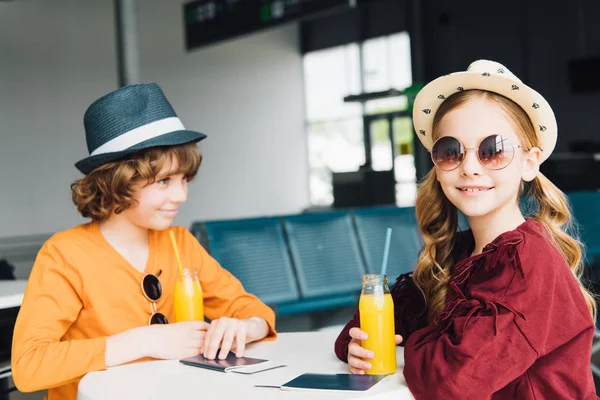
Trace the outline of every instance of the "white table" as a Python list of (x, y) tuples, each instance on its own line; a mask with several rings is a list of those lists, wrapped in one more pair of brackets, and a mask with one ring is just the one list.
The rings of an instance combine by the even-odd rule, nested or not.
[[(276, 341), (250, 344), (245, 355), (285, 363), (287, 367), (262, 372), (251, 375), (218, 372), (184, 365), (175, 360), (169, 361), (154, 361), (125, 365), (87, 374), (79, 384), (78, 400), (123, 399), (133, 400), (138, 399), (209, 399), (213, 400), (224, 399), (322, 399), (392, 399), (397, 400), (413, 398), (405, 384), (401, 369), (393, 375), (389, 376), (368, 391), (356, 395), (349, 392), (318, 392), (282, 391), (276, 388), (260, 388), (253, 385), (280, 385), (305, 372), (322, 373), (348, 373), (347, 365), (336, 358), (333, 352), (333, 345), (338, 332), (300, 332), (298, 333), (281, 333)], [(398, 365), (403, 366), (403, 347), (397, 347)]]
[(17, 307), (21, 306), (25, 290), (27, 284), (27, 280), (0, 280), (0, 309), (5, 309)]

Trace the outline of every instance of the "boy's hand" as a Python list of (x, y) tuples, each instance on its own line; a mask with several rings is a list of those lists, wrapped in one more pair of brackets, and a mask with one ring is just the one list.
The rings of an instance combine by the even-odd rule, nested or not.
[(181, 359), (198, 355), (204, 343), (209, 324), (203, 321), (190, 321), (188, 322), (182, 322), (165, 325), (152, 325), (144, 328), (142, 341), (148, 356), (160, 359)]
[(236, 357), (242, 357), (244, 353), (246, 344), (264, 338), (268, 333), (268, 326), (264, 319), (256, 317), (245, 319), (239, 319), (224, 317), (212, 321), (204, 339), (204, 344), (201, 351), (204, 356), (209, 359), (214, 359), (217, 355), (217, 350), (221, 349), (218, 355), (218, 359), (225, 359), (230, 350), (235, 350)]

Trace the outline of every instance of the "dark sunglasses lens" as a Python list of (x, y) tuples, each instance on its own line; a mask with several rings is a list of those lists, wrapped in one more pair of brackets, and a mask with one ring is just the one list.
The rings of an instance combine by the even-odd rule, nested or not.
[(156, 313), (152, 315), (150, 322), (151, 325), (158, 324), (168, 324), (168, 321), (166, 317), (161, 313)]
[(432, 149), (432, 160), (434, 164), (443, 170), (453, 170), (462, 162), (464, 155), (464, 150), (462, 144), (457, 139), (447, 136), (449, 137), (443, 137), (436, 141)]
[(146, 275), (143, 279), (142, 285), (145, 295), (152, 301), (157, 301), (160, 299), (162, 292), (161, 284), (157, 277), (153, 275)]
[(512, 143), (506, 137), (499, 135), (492, 135), (485, 138), (481, 143), (479, 147), (478, 154), (480, 160), (483, 165), (490, 169), (501, 169), (507, 166), (511, 162), (514, 155), (514, 149)]

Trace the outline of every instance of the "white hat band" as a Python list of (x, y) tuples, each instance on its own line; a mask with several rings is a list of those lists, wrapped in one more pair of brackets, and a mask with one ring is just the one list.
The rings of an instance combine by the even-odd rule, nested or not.
[(126, 132), (119, 136), (109, 141), (95, 149), (90, 155), (91, 156), (122, 151), (150, 139), (176, 131), (184, 130), (186, 129), (178, 117), (170, 117), (147, 124)]

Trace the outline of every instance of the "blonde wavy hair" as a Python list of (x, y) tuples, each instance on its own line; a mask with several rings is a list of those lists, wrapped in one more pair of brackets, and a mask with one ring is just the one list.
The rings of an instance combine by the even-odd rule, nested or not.
[[(428, 308), (428, 320), (434, 324), (445, 305), (447, 290), (453, 265), (452, 249), (455, 244), (458, 219), (457, 209), (446, 197), (437, 179), (435, 166), (420, 184), (416, 201), (416, 216), (424, 241), (424, 246), (417, 263), (413, 276), (415, 282), (424, 294)], [(594, 321), (596, 317), (596, 305), (593, 294), (582, 284), (583, 264), (583, 247), (577, 236), (568, 201), (564, 193), (542, 174), (538, 174), (529, 185), (528, 195), (537, 203), (537, 209), (530, 217), (540, 222), (545, 228), (549, 236), (564, 257), (578, 282)], [(468, 90), (454, 95), (445, 100), (435, 115), (433, 125), (433, 137), (436, 137), (441, 119), (452, 110), (474, 99), (487, 101), (500, 107), (514, 124), (521, 139), (526, 148), (539, 147), (539, 142), (532, 123), (523, 109), (508, 98), (495, 93), (479, 90)], [(519, 196), (523, 193), (525, 186), (523, 182)]]
[(133, 206), (135, 202), (134, 196), (136, 189), (140, 183), (147, 185), (154, 183), (163, 167), (169, 163), (177, 161), (177, 170), (169, 171), (171, 175), (183, 174), (189, 182), (195, 177), (201, 163), (202, 158), (195, 142), (181, 145), (166, 147), (154, 147), (134, 153), (125, 159), (105, 164), (95, 169), (87, 175), (71, 184), (72, 199), (82, 217), (101, 222), (106, 220), (114, 213), (118, 214)]

